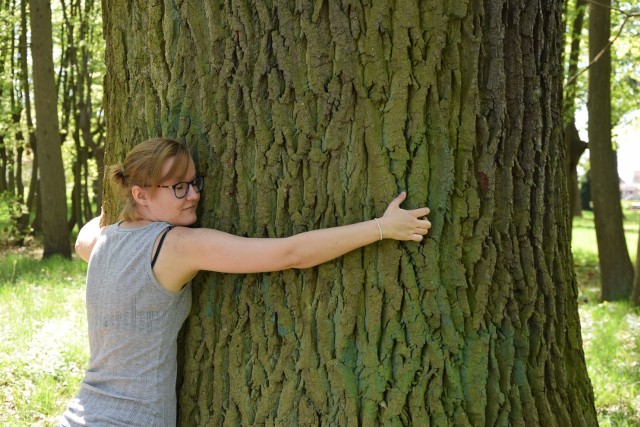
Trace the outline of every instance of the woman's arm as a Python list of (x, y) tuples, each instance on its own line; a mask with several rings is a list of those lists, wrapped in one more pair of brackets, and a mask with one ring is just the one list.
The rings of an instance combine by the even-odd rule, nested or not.
[(309, 268), (340, 256), (355, 249), (380, 240), (380, 234), (389, 239), (421, 241), (428, 231), (431, 225), (427, 219), (421, 219), (429, 213), (429, 208), (406, 210), (399, 207), (407, 195), (403, 193), (391, 202), (383, 217), (378, 219), (379, 227), (375, 220), (367, 221), (350, 225), (311, 231), (285, 238), (244, 238), (209, 229), (192, 229), (178, 227), (168, 235), (168, 250), (165, 254), (173, 258), (169, 263), (179, 262), (190, 271), (205, 270), (232, 273), (250, 273), (276, 271), (291, 268)]
[(88, 262), (92, 251), (99, 235), (103, 228), (99, 225), (102, 217), (102, 212), (101, 215), (93, 219), (83, 226), (79, 232), (75, 245), (76, 252), (84, 261)]

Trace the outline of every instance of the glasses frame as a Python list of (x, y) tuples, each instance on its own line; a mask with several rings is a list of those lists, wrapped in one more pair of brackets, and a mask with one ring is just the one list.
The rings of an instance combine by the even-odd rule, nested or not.
[[(185, 198), (188, 194), (190, 189), (189, 186), (193, 187), (197, 193), (201, 193), (204, 187), (204, 180), (205, 176), (201, 175), (197, 175), (193, 180), (189, 181), (184, 181), (176, 183), (172, 185), (156, 185), (157, 188), (169, 188), (173, 189), (174, 195), (177, 199), (181, 199)], [(183, 196), (178, 196), (177, 191), (177, 187), (182, 184), (186, 184), (187, 188)], [(195, 184), (197, 180), (201, 180), (199, 186)]]

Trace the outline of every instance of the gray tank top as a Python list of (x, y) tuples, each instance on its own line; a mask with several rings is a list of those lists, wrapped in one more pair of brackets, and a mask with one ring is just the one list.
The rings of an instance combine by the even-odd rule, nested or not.
[(176, 409), (177, 335), (191, 307), (191, 292), (190, 283), (177, 293), (169, 292), (158, 283), (152, 271), (151, 262), (153, 247), (157, 237), (170, 225), (164, 222), (155, 222), (146, 226), (133, 228), (123, 228), (116, 224), (108, 227), (97, 241), (90, 258), (87, 275), (86, 300), (90, 349), (90, 361), (78, 395), (74, 398), (60, 421), (65, 426), (176, 426)]

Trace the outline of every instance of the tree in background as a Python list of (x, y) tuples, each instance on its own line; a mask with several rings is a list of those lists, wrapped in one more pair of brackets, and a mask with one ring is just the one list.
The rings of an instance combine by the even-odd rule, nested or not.
[[(380, 215), (389, 199), (403, 188), (409, 192), (408, 207), (427, 204), (432, 208), (430, 237), (420, 246), (383, 241), (313, 269), (254, 275), (201, 274), (194, 284), (194, 306), (184, 331), (179, 395), (180, 425), (508, 425), (596, 425), (593, 396), (584, 361), (569, 240), (565, 156), (562, 134), (561, 57), (563, 30), (560, 1), (378, 2), (372, 5), (336, 2), (226, 2), (185, 0), (180, 3), (105, 1), (106, 72), (107, 164), (119, 162), (130, 148), (146, 138), (165, 134), (191, 143), (199, 170), (208, 176), (199, 212), (203, 225), (245, 236), (286, 236), (300, 231), (354, 222)], [(114, 195), (107, 186), (105, 208), (112, 221), (118, 210)]]
[(639, 228), (638, 246), (636, 255), (635, 272), (632, 297), (631, 300), (633, 305), (638, 306), (640, 305), (640, 230)]
[[(31, 98), (31, 80), (29, 74), (28, 48), (27, 44), (28, 22), (26, 2), (5, 1), (0, 3), (0, 18), (2, 26), (5, 30), (0, 35), (0, 57), (2, 73), (0, 73), (0, 191), (3, 204), (10, 207), (11, 215), (15, 229), (13, 233), (17, 243), (21, 244), (24, 238), (30, 231), (30, 220), (27, 207), (34, 200), (37, 183), (37, 171), (35, 153), (35, 132), (32, 119)], [(25, 184), (23, 180), (25, 159), (29, 157), (33, 158), (31, 174), (31, 180), (27, 182), (29, 195), (25, 195)]]
[[(96, 210), (100, 208), (102, 192), (104, 144), (104, 116), (102, 112), (102, 92), (95, 90), (96, 85), (101, 88), (104, 68), (101, 58), (104, 47), (101, 31), (101, 12), (100, 3), (93, 0), (60, 0), (63, 27), (59, 42), (62, 50), (58, 80), (59, 97), (62, 107), (62, 135), (73, 144), (75, 157), (72, 168), (73, 174), (73, 189), (71, 195), (71, 215), (68, 227), (81, 226), (93, 217)], [(92, 172), (89, 159), (95, 160), (97, 173)], [(95, 199), (90, 198), (90, 193), (94, 193)]]
[[(564, 137), (566, 146), (568, 171), (567, 171), (570, 209), (570, 218), (581, 215), (581, 205), (577, 167), (581, 157), (587, 147), (587, 143), (581, 140), (575, 123), (576, 103), (578, 96), (579, 70), (580, 48), (587, 0), (576, 0), (574, 5), (570, 2), (565, 3), (565, 7), (571, 19), (572, 23), (569, 35), (570, 48), (565, 76), (566, 80), (563, 99), (564, 103), (563, 115), (564, 119)], [(572, 230), (572, 220), (568, 225)]]
[(67, 212), (65, 178), (58, 124), (57, 101), (52, 52), (53, 46), (50, 1), (46, 0), (30, 0), (31, 46), (33, 65), (33, 76), (36, 119), (36, 143), (39, 159), (38, 166), (40, 175), (39, 186), (42, 211), (42, 227), (44, 238), (44, 257), (59, 254), (71, 258), (70, 237), (66, 219)]
[(608, 301), (629, 298), (632, 289), (633, 275), (633, 267), (627, 249), (623, 226), (616, 153), (613, 149), (611, 137), (611, 50), (609, 45), (610, 33), (610, 0), (598, 3), (590, 3), (589, 28), (589, 55), (591, 62), (589, 70), (589, 96), (588, 100), (590, 161), (591, 165), (591, 189), (594, 211), (601, 280), (602, 299)]
[[(102, 83), (104, 68), (100, 2), (93, 0), (54, 0), (52, 4), (52, 32), (54, 49), (53, 64), (55, 72), (59, 123), (59, 136), (62, 146), (66, 175), (73, 184), (70, 196), (71, 206), (68, 222), (69, 229), (82, 225), (93, 216), (101, 204), (102, 184), (102, 164), (104, 145), (104, 116), (102, 108)], [(6, 0), (0, 2), (0, 22), (5, 30), (0, 35), (0, 133), (0, 203), (11, 208), (13, 226), (11, 236), (1, 235), (2, 240), (10, 240), (22, 245), (24, 237), (34, 232), (41, 233), (40, 195), (38, 191), (38, 153), (35, 140), (35, 129), (32, 110), (33, 78), (28, 47), (30, 43), (28, 0)]]

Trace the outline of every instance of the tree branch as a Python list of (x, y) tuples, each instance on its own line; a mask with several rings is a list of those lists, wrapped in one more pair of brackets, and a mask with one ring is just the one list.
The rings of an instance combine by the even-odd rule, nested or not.
[(612, 39), (610, 39), (606, 46), (603, 47), (589, 64), (584, 68), (569, 78), (567, 80), (566, 85), (573, 83), (577, 78), (589, 69), (592, 65), (598, 61), (601, 57), (611, 46), (620, 36), (624, 27), (628, 21), (632, 18), (636, 18), (640, 17), (640, 12), (631, 13), (616, 7), (605, 5), (593, 0), (586, 0), (586, 2), (595, 5), (613, 10), (618, 12), (624, 15), (625, 17), (616, 34)]

